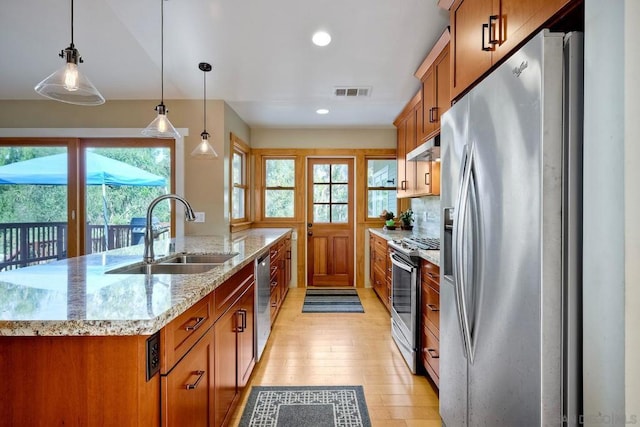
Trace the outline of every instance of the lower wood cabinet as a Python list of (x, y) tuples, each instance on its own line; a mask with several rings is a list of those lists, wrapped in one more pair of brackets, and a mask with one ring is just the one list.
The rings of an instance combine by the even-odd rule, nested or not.
[(386, 308), (390, 311), (390, 281), (391, 281), (387, 239), (370, 233), (370, 277), (372, 287)]
[(215, 425), (220, 426), (226, 423), (231, 415), (237, 403), (238, 398), (247, 382), (255, 364), (254, 349), (254, 328), (253, 324), (254, 314), (254, 284), (252, 284), (239, 299), (214, 325), (215, 333), (214, 345), (215, 365)]
[(214, 348), (214, 335), (213, 328), (210, 328), (187, 354), (177, 364), (168, 375), (162, 376), (162, 418), (164, 426), (177, 426), (208, 427), (214, 425), (214, 416), (213, 412), (215, 395), (213, 358)]
[(436, 385), (439, 386), (439, 314), (440, 308), (439, 289), (439, 267), (423, 259), (421, 267), (421, 323), (420, 327), (421, 335), (421, 360), (424, 369)]

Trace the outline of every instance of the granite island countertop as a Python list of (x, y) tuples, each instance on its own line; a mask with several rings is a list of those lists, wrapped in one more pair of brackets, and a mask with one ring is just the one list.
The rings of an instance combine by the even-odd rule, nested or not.
[(48, 263), (0, 273), (0, 336), (148, 335), (153, 334), (207, 295), (289, 232), (289, 228), (247, 230), (227, 236), (192, 236), (156, 241), (154, 247), (157, 260), (179, 252), (202, 253), (238, 253), (235, 257), (205, 273), (180, 275), (156, 274), (106, 274), (109, 270), (142, 261), (144, 246), (140, 245)]
[[(388, 241), (393, 240), (399, 240), (405, 237), (411, 236), (413, 233), (413, 231), (401, 230), (388, 230), (380, 228), (369, 228), (369, 232), (381, 237)], [(420, 249), (419, 252), (421, 258), (426, 260), (438, 266), (440, 265), (440, 250), (426, 250)]]

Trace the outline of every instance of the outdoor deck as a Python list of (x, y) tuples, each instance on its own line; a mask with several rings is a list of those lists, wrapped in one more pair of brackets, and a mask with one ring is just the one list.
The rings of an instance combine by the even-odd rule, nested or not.
[[(36, 223), (30, 222), (28, 223), (6, 223), (0, 224), (0, 271), (10, 270), (67, 258), (67, 248), (68, 242), (66, 222), (56, 222)], [(106, 230), (107, 239), (105, 239), (105, 225), (87, 225), (86, 245), (86, 254), (102, 252), (108, 249), (115, 249), (139, 243), (131, 241), (134, 236), (139, 241), (139, 233), (133, 234), (131, 225), (107, 225)], [(156, 236), (162, 235), (167, 229), (155, 233)]]

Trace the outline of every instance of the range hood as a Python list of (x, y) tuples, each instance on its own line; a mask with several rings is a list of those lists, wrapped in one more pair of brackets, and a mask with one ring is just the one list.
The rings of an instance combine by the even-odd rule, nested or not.
[(435, 137), (418, 146), (418, 147), (407, 153), (406, 158), (407, 161), (435, 161), (440, 159), (440, 136), (436, 135)]

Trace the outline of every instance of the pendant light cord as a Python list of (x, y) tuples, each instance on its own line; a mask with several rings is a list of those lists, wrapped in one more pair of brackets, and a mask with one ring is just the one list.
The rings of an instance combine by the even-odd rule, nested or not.
[(74, 0), (71, 0), (71, 48), (74, 48)]
[(164, 0), (160, 0), (161, 4), (161, 104), (163, 104), (164, 96), (163, 88), (164, 84), (163, 70), (164, 66), (163, 67), (164, 61), (163, 57), (164, 47)]
[(203, 71), (203, 76), (204, 96), (203, 102), (204, 106), (204, 131), (206, 134), (206, 116), (207, 118), (206, 109), (206, 72)]

